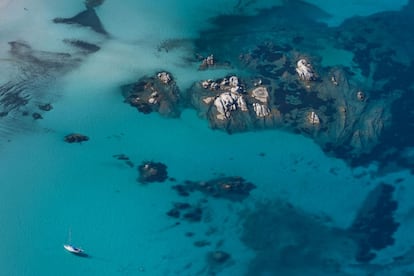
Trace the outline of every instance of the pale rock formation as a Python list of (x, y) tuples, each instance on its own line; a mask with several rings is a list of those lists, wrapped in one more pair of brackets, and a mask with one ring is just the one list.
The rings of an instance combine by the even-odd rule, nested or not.
[(297, 72), (300, 79), (304, 81), (308, 81), (315, 80), (315, 78), (316, 78), (313, 70), (311, 64), (306, 61), (306, 59), (300, 59), (297, 63), (296, 72)]
[(263, 103), (267, 103), (269, 95), (269, 94), (266, 87), (260, 86), (256, 88), (250, 93), (252, 93), (252, 97)]
[(235, 76), (231, 76), (229, 79), (229, 85), (232, 87), (238, 87), (239, 83), (239, 81), (237, 77)]
[(165, 72), (161, 72), (157, 74), (158, 79), (163, 83), (166, 84), (168, 84), (172, 79), (169, 73)]
[(203, 102), (208, 105), (213, 101), (214, 101), (214, 97), (207, 97), (203, 99)]
[(313, 125), (318, 125), (320, 122), (319, 116), (313, 111), (309, 113), (307, 117), (309, 123), (311, 123)]
[(245, 101), (241, 95), (237, 93), (225, 92), (221, 94), (214, 100), (214, 104), (216, 108), (218, 113), (216, 117), (218, 118), (216, 119), (224, 120), (230, 117), (231, 113), (231, 111), (234, 111), (239, 109), (242, 111), (247, 111), (247, 105)]
[(270, 115), (270, 109), (265, 105), (258, 103), (253, 103), (253, 107), (257, 117), (258, 117), (262, 118), (267, 116)]

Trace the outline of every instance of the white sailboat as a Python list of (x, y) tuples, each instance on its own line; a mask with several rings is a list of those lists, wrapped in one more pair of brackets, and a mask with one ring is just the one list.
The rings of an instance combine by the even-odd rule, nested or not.
[(87, 256), (87, 255), (83, 249), (79, 247), (74, 246), (71, 242), (71, 232), (69, 229), (69, 234), (68, 243), (63, 245), (64, 249), (67, 251), (76, 255), (83, 256)]

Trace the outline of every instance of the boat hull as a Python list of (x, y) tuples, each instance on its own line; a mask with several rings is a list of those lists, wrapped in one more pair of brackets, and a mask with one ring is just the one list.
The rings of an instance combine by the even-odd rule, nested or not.
[(73, 254), (81, 256), (87, 256), (87, 254), (85, 253), (83, 249), (79, 248), (76, 247), (68, 244), (64, 244), (63, 246), (65, 250)]

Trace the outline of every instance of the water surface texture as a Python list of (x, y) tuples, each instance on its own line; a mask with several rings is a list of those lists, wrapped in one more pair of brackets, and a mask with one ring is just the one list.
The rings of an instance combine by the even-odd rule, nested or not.
[[(340, 275), (414, 275), (414, 189), (413, 184), (414, 160), (414, 82), (412, 76), (414, 68), (414, 0), (355, 1), (289, 0), (131, 1), (104, 1), (0, 0), (0, 245), (0, 275)], [(73, 255), (62, 247), (68, 243), (85, 249), (85, 255)]]

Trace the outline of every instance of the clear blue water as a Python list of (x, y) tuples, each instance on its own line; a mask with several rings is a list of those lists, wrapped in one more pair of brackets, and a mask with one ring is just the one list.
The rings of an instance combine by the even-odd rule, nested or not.
[[(229, 73), (244, 71), (237, 68), (197, 71), (198, 63), (185, 60), (197, 50), (194, 41), (202, 31), (211, 27), (211, 18), (218, 15), (244, 14), (255, 15), (258, 9), (280, 4), (273, 1), (214, 1), (203, 3), (159, 1), (126, 1), (122, 4), (109, 0), (95, 9), (109, 36), (100, 35), (88, 28), (52, 23), (54, 17), (70, 17), (83, 10), (83, 3), (56, 3), (52, 1), (0, 1), (0, 73), (0, 84), (24, 82), (24, 95), (29, 95), (29, 103), (0, 118), (0, 263), (1, 275), (334, 275), (402, 275), (411, 271), (413, 236), (412, 174), (406, 166), (380, 171), (377, 162), (352, 167), (340, 158), (329, 156), (312, 139), (280, 129), (255, 131), (230, 135), (222, 131), (210, 129), (207, 121), (199, 117), (194, 109), (185, 107), (179, 119), (165, 118), (155, 113), (144, 115), (124, 103), (119, 87), (160, 70), (167, 70), (173, 73), (182, 91), (186, 91), (193, 82), (208, 78), (217, 78)], [(394, 243), (374, 251), (377, 257), (369, 262), (359, 262), (355, 259), (357, 243), (343, 233), (349, 229), (367, 197), (382, 182), (396, 188), (392, 196), (399, 208), (392, 215), (400, 225), (393, 235)], [(231, 201), (194, 192), (188, 197), (182, 198), (170, 187), (187, 181), (207, 181), (222, 176), (240, 176), (257, 186), (244, 201)], [(343, 3), (325, 4), (321, 1), (308, 1), (332, 15), (321, 20), (335, 27), (354, 15), (368, 16), (381, 11), (398, 11), (407, 1), (383, 1), (374, 5), (368, 1), (352, 1), (342, 10), (337, 8)], [(81, 61), (61, 71), (52, 69), (40, 70), (41, 66), (11, 55), (8, 41), (24, 41), (36, 50), (51, 53), (66, 52)], [(137, 166), (148, 159), (168, 165), (168, 175), (176, 180), (142, 185), (136, 181), (138, 175)], [(166, 215), (175, 202), (186, 202), (204, 209), (201, 222), (178, 220)], [(66, 38), (84, 40), (98, 45), (102, 48), (94, 54), (80, 55), (61, 41)], [(326, 53), (325, 64), (350, 63), (349, 52), (326, 49), (315, 49), (322, 55)], [(43, 119), (34, 121), (31, 116), (20, 116), (22, 110), (36, 110), (37, 104), (51, 102), (54, 110), (42, 113)], [(85, 249), (90, 257), (84, 258), (68, 254), (62, 246), (70, 237), (71, 242)], [(79, 144), (68, 144), (63, 141), (64, 136), (73, 132), (84, 133), (90, 137), (89, 141)], [(168, 52), (158, 51), (157, 47), (167, 39), (181, 40), (181, 46)], [(229, 253), (232, 257), (222, 264), (209, 260), (210, 253), (219, 250)], [(133, 163), (134, 168), (115, 158), (115, 154), (126, 154)], [(257, 245), (267, 235), (270, 242), (281, 241), (269, 248)], [(45, 54), (47, 59), (60, 60), (58, 56)], [(205, 246), (195, 246), (196, 241), (203, 242)], [(262, 214), (263, 221), (253, 221)], [(258, 224), (257, 229), (248, 224)]]

